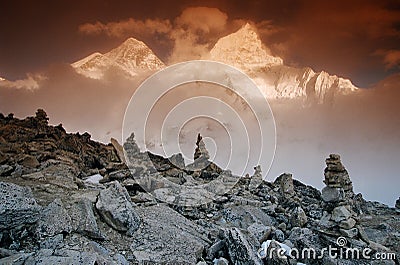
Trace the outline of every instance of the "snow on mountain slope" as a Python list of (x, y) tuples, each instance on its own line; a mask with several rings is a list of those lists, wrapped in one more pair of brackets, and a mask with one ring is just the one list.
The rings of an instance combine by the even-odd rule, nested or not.
[(236, 32), (224, 37), (219, 40), (211, 50), (209, 58), (212, 60), (219, 61), (236, 67), (247, 73), (255, 82), (260, 88), (265, 96), (272, 99), (286, 98), (311, 97), (321, 103), (337, 94), (347, 94), (358, 89), (350, 82), (350, 80), (331, 75), (323, 71), (318, 73), (314, 72), (311, 68), (297, 68), (284, 65), (282, 58), (272, 56), (269, 50), (263, 45), (254, 28), (247, 24)]
[(139, 73), (148, 70), (159, 70), (165, 66), (163, 62), (158, 58), (146, 44), (133, 38), (130, 38), (116, 48), (104, 54), (97, 52), (90, 55), (72, 64), (77, 72), (91, 78), (97, 79), (101, 79), (106, 71), (113, 67), (119, 69), (129, 76), (134, 77)]
[(281, 58), (272, 56), (265, 46), (264, 47), (260, 39), (254, 30), (251, 25), (247, 24), (236, 32), (222, 38), (217, 41), (217, 42), (210, 52), (210, 59), (212, 60), (219, 61), (234, 66), (243, 70), (244, 71), (250, 71), (254, 69), (274, 65), (282, 65), (283, 61)]

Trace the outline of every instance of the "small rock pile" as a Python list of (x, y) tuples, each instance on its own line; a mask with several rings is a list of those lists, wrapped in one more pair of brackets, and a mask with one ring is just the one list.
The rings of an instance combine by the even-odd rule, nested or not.
[(353, 238), (358, 235), (358, 229), (355, 227), (357, 222), (357, 215), (352, 211), (351, 202), (354, 196), (352, 183), (347, 171), (341, 162), (339, 154), (331, 154), (326, 160), (326, 167), (324, 172), (325, 178), (324, 182), (327, 186), (322, 189), (322, 198), (325, 203), (325, 211), (320, 223), (323, 226), (327, 228), (338, 228), (342, 235)]

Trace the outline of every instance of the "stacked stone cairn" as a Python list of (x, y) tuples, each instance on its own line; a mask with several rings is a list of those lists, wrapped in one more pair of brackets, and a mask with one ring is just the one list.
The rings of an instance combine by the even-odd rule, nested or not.
[(358, 235), (358, 228), (356, 227), (357, 221), (357, 216), (352, 208), (354, 193), (352, 183), (347, 171), (341, 162), (339, 155), (331, 154), (326, 160), (326, 167), (324, 172), (325, 178), (324, 182), (327, 186), (322, 189), (322, 198), (325, 203), (324, 210), (324, 215), (321, 220), (320, 224), (322, 227), (334, 230), (339, 231), (341, 235), (352, 238)]

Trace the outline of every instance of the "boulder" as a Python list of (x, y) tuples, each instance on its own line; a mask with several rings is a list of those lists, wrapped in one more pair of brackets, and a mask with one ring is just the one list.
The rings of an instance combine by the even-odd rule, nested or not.
[(295, 226), (302, 227), (307, 223), (308, 219), (306, 214), (304, 210), (299, 206), (300, 207), (296, 207), (291, 213), (290, 217), (290, 221), (292, 225), (292, 227), (297, 227)]
[(326, 202), (336, 202), (343, 201), (345, 197), (344, 191), (343, 188), (340, 188), (327, 186), (322, 189), (322, 199)]
[(274, 232), (273, 230), (272, 237), (272, 238), (279, 242), (283, 242), (285, 239), (285, 235), (282, 230), (278, 229), (277, 228)]
[(227, 243), (229, 256), (233, 264), (254, 265), (262, 265), (263, 263), (247, 240), (246, 238), (238, 228), (231, 228), (225, 230), (225, 236)]
[(211, 243), (206, 236), (206, 232), (202, 228), (165, 205), (155, 205), (147, 207), (138, 207), (137, 210), (143, 224), (137, 232), (132, 239), (132, 243), (130, 247), (136, 260), (141, 264), (150, 260), (156, 264), (195, 264), (201, 257), (206, 246), (210, 245)]
[(250, 234), (254, 236), (258, 241), (258, 242), (262, 243), (264, 241), (268, 239), (272, 231), (272, 228), (269, 226), (264, 225), (260, 223), (254, 223), (248, 227), (247, 230)]
[(398, 200), (396, 200), (395, 208), (396, 207), (398, 209), (400, 209), (400, 196)]
[(349, 219), (342, 221), (339, 223), (339, 227), (345, 229), (349, 229), (353, 228), (356, 224), (356, 220), (353, 218), (349, 218)]
[(342, 221), (344, 221), (348, 219), (352, 216), (352, 213), (344, 206), (337, 206), (339, 207), (335, 207), (332, 212), (332, 216), (331, 219), (336, 222), (338, 223)]
[(294, 188), (292, 174), (289, 174), (285, 173), (281, 175), (275, 180), (274, 184), (279, 186), (281, 194), (284, 196), (286, 196), (290, 197), (294, 195)]
[(62, 202), (60, 199), (56, 199), (46, 207), (44, 209), (41, 213), (40, 218), (37, 223), (36, 230), (37, 235), (41, 238), (45, 237), (52, 236), (63, 233), (70, 233), (72, 230), (71, 219)]
[(26, 226), (34, 224), (38, 220), (41, 209), (32, 195), (30, 188), (26, 187), (22, 187), (15, 184), (10, 183), (0, 182), (0, 231), (8, 231), (16, 229), (18, 230), (23, 228)]
[(96, 204), (96, 208), (104, 221), (110, 226), (114, 229), (121, 232), (126, 232), (128, 236), (133, 234), (139, 227), (140, 223), (140, 219), (135, 210), (132, 203), (129, 195), (126, 189), (118, 182), (114, 181), (109, 183), (106, 189), (100, 191)]
[(340, 233), (346, 237), (351, 238), (353, 238), (357, 236), (358, 234), (358, 230), (357, 228), (345, 229), (341, 229), (343, 228), (339, 229)]
[(97, 223), (93, 210), (92, 203), (89, 199), (84, 198), (73, 203), (68, 211), (71, 217), (73, 229), (75, 231), (90, 238), (102, 240), (104, 238), (99, 229)]

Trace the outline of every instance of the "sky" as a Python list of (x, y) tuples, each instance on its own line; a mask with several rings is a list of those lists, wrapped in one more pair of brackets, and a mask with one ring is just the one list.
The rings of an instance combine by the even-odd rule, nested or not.
[(368, 87), (400, 70), (400, 2), (391, 0), (375, 1), (314, 1), (310, 0), (250, 1), (122, 1), (18, 1), (2, 1), (0, 12), (0, 76), (10, 80), (22, 79), (47, 70), (49, 66), (74, 62), (96, 51), (105, 52), (117, 46), (128, 37), (134, 37), (143, 41), (167, 64), (193, 58), (211, 47), (221, 37), (233, 32), (246, 22), (251, 22), (256, 26), (263, 42), (273, 54), (283, 58), (285, 64), (302, 67), (308, 66), (317, 71), (323, 70), (352, 80), (357, 86)]

